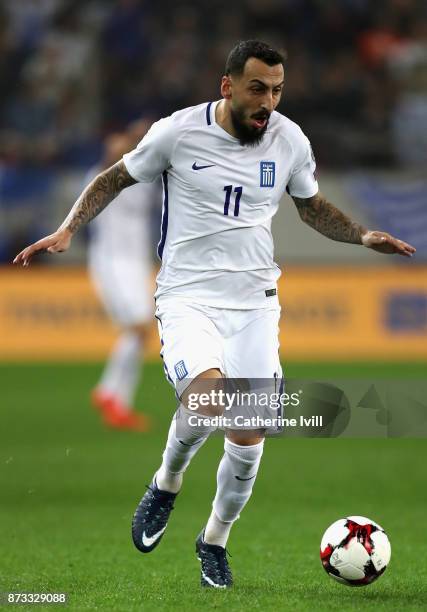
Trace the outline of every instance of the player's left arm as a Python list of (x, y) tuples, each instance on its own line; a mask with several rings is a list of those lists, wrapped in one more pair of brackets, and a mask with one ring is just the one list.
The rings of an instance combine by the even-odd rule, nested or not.
[(403, 256), (410, 257), (415, 253), (416, 249), (412, 246), (400, 240), (385, 232), (369, 230), (363, 226), (353, 221), (346, 215), (327, 200), (319, 191), (317, 194), (309, 198), (302, 198), (292, 196), (301, 218), (309, 226), (332, 240), (354, 244), (359, 244), (384, 254), (392, 254), (396, 253)]

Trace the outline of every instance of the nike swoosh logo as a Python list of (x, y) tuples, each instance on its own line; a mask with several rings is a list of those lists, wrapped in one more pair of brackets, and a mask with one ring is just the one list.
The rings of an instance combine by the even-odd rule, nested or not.
[(146, 536), (145, 531), (143, 532), (142, 537), (142, 543), (145, 547), (149, 547), (158, 540), (165, 530), (166, 526), (158, 532), (152, 536), (149, 536), (151, 537)]
[(255, 478), (256, 475), (251, 476), (253, 477), (246, 478), (242, 478), (236, 475), (235, 478), (241, 481), (247, 481), (252, 479)]
[(201, 441), (201, 440), (194, 442), (196, 443), (188, 444), (186, 443), (181, 440), (177, 440), (180, 441), (178, 442), (185, 446), (190, 447), (200, 443)]
[(214, 164), (210, 165), (204, 165), (198, 166), (195, 161), (192, 166), (192, 169), (195, 170), (200, 170), (211, 167), (215, 166)]

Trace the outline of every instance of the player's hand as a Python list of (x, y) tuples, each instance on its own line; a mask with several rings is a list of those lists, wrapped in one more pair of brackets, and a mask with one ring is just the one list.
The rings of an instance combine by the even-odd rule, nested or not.
[(54, 233), (43, 238), (27, 247), (18, 254), (13, 261), (14, 264), (19, 264), (24, 266), (28, 266), (33, 256), (39, 252), (57, 253), (65, 251), (69, 248), (73, 234), (68, 229), (60, 229)]
[(385, 232), (377, 231), (368, 231), (362, 236), (362, 243), (365, 247), (370, 248), (378, 252), (386, 254), (398, 254), (407, 257), (411, 257), (416, 251), (415, 247), (403, 241), (396, 238)]

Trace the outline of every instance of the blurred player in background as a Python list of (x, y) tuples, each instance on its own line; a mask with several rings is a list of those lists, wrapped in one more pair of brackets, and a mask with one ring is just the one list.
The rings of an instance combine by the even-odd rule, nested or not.
[[(96, 218), (91, 226), (88, 259), (90, 274), (99, 296), (112, 321), (120, 328), (120, 334), (106, 364), (100, 380), (92, 393), (92, 402), (100, 411), (105, 424), (114, 428), (146, 431), (149, 425), (147, 417), (133, 409), (135, 394), (140, 378), (144, 347), (153, 315), (151, 277), (150, 211), (156, 201), (160, 202), (160, 183), (139, 183), (119, 194), (112, 205)], [(105, 140), (105, 151), (102, 161), (87, 174), (85, 185), (135, 146), (148, 130), (151, 124), (149, 120), (142, 119), (131, 124), (125, 132), (112, 134)]]
[[(416, 249), (385, 232), (368, 230), (342, 213), (319, 192), (315, 172), (315, 162), (309, 141), (298, 125), (276, 111), (284, 85), (284, 57), (261, 41), (242, 41), (231, 51), (221, 80), (221, 99), (178, 111), (154, 124), (137, 148), (99, 176), (86, 188), (59, 229), (16, 255), (15, 262), (27, 266), (35, 253), (46, 250), (51, 253), (67, 250), (77, 229), (93, 218), (126, 187), (163, 176), (164, 196), (162, 231), (158, 252), (163, 264), (157, 279), (156, 310), (162, 341), (162, 353), (168, 377), (182, 403), (171, 423), (162, 461), (134, 514), (132, 533), (135, 546), (142, 552), (149, 553), (160, 543), (182, 484), (185, 471), (214, 428), (209, 419), (195, 419), (188, 400), (201, 382), (211, 383), (213, 392), (221, 388), (223, 379), (265, 378), (275, 387), (282, 375), (278, 352), (278, 327), (280, 312), (276, 282), (281, 272), (274, 262), (271, 223), (286, 189), (294, 201), (303, 222), (332, 240), (365, 246), (379, 252), (410, 257)], [(217, 489), (210, 517), (196, 540), (196, 552), (201, 564), (201, 583), (203, 587), (228, 588), (233, 582), (225, 550), (230, 530), (250, 498), (261, 461), (265, 432), (263, 428), (244, 431), (231, 427), (226, 430), (224, 453), (217, 471)], [(215, 415), (214, 402), (198, 414)], [(178, 431), (178, 415), (185, 415)]]

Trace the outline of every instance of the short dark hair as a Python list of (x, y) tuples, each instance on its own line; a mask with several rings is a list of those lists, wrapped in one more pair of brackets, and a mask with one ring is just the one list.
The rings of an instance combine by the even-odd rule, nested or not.
[(268, 65), (273, 66), (279, 64), (284, 64), (285, 58), (284, 54), (274, 49), (266, 43), (256, 40), (249, 40), (245, 41), (240, 41), (231, 51), (226, 61), (225, 72), (226, 75), (239, 75), (243, 74), (244, 68), (246, 63), (249, 58), (253, 57), (262, 61)]

